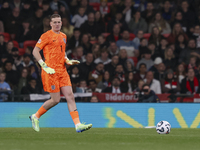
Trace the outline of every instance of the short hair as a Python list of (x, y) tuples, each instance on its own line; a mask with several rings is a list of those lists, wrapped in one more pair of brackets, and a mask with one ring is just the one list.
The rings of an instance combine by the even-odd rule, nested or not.
[(80, 29), (78, 28), (74, 28), (73, 32), (78, 31), (80, 32)]
[(139, 65), (139, 69), (143, 64), (146, 68), (147, 67), (145, 63), (142, 63)]
[(60, 18), (62, 17), (58, 14), (53, 14), (52, 16), (51, 14), (50, 21), (52, 21), (52, 18)]
[(92, 79), (90, 80), (88, 80), (88, 86), (91, 82), (95, 82), (93, 83), (97, 84), (96, 80)]

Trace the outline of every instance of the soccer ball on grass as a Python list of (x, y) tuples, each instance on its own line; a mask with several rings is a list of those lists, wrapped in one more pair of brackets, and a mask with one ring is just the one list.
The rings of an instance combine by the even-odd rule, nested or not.
[(169, 122), (165, 121), (162, 121), (158, 122), (158, 123), (156, 127), (156, 129), (157, 133), (162, 134), (169, 134), (171, 129), (171, 126)]

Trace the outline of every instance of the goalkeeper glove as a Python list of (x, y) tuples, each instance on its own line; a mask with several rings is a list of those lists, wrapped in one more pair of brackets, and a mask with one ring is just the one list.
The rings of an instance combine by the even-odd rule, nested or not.
[(75, 65), (81, 63), (77, 60), (70, 60), (66, 57), (65, 56), (66, 64), (69, 65)]
[(44, 71), (49, 74), (54, 74), (55, 72), (55, 70), (47, 66), (45, 62), (41, 59), (41, 60), (38, 61), (38, 62)]

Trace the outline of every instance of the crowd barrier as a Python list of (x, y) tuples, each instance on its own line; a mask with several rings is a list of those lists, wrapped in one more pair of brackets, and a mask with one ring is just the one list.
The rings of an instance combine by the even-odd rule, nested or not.
[[(200, 104), (196, 103), (134, 103), (77, 103), (77, 107), (79, 112), (80, 118), (82, 122), (92, 123), (94, 128), (141, 128), (149, 126), (155, 126), (159, 121), (164, 120), (168, 121), (171, 124), (172, 128), (200, 128)], [(31, 123), (28, 117), (32, 114), (35, 113), (42, 104), (42, 102), (5, 102), (0, 104), (0, 127), (31, 127)], [(67, 103), (62, 102), (57, 105), (51, 109), (45, 114), (41, 117), (40, 122), (40, 127), (74, 127), (71, 117), (68, 112)]]

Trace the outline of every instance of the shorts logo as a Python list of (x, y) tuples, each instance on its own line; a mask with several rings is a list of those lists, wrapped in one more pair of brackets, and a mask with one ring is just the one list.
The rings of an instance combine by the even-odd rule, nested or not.
[(41, 39), (39, 39), (37, 43), (41, 43)]
[(55, 90), (55, 85), (53, 85), (51, 86), (52, 90)]
[(63, 38), (64, 43), (66, 44), (66, 40), (67, 39)]

